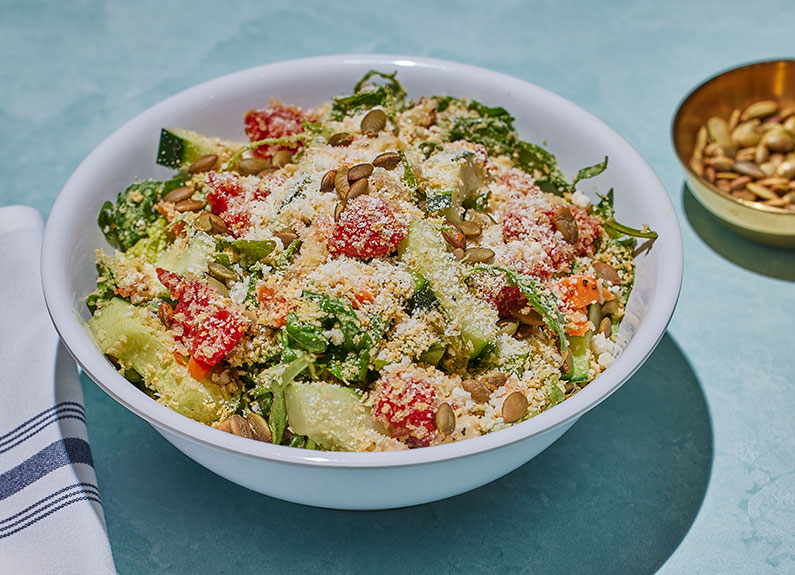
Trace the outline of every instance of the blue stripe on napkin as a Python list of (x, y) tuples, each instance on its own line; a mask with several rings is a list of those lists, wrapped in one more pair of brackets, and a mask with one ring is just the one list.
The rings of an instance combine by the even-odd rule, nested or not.
[(49, 473), (63, 466), (78, 463), (83, 463), (93, 467), (93, 461), (89, 445), (86, 441), (78, 438), (66, 438), (59, 441), (54, 442), (15, 467), (0, 475), (0, 501), (10, 496)]

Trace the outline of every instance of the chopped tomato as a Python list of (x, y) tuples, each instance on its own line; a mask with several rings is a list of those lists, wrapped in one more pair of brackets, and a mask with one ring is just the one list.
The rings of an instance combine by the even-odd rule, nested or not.
[(205, 378), (212, 368), (212, 366), (208, 365), (193, 357), (190, 357), (187, 365), (188, 371), (192, 378), (199, 381), (203, 380)]
[(270, 325), (276, 328), (280, 328), (285, 325), (287, 315), (293, 310), (293, 306), (282, 296), (277, 294), (276, 288), (266, 283), (261, 283), (258, 288), (257, 295), (259, 303), (263, 306), (270, 316)]
[(435, 409), (436, 395), (435, 390), (430, 383), (411, 373), (404, 372), (399, 374), (388, 374), (377, 383), (373, 391), (375, 399), (374, 415), (384, 423), (394, 437), (405, 437), (412, 446), (428, 446), (435, 431)]
[(207, 183), (210, 190), (207, 194), (206, 198), (212, 212), (217, 215), (227, 211), (229, 208), (230, 199), (237, 196), (241, 193), (242, 189), (239, 179), (235, 174), (229, 173), (210, 172), (207, 177)]
[(394, 214), (384, 200), (370, 196), (360, 196), (350, 202), (335, 225), (328, 243), (329, 252), (335, 255), (343, 255), (359, 258), (370, 258), (384, 256), (395, 250), (399, 243), (406, 237), (406, 230), (397, 220)]
[(555, 289), (562, 299), (565, 306), (570, 309), (579, 309), (584, 308), (593, 303), (604, 301), (606, 293), (600, 291), (596, 277), (589, 275), (572, 275), (574, 276), (565, 277), (557, 281), (555, 285)]
[(365, 288), (358, 288), (354, 293), (349, 295), (348, 297), (352, 304), (354, 308), (358, 308), (362, 306), (373, 302), (374, 298), (372, 294)]
[[(246, 134), (252, 142), (272, 138), (279, 138), (304, 132), (303, 121), (305, 114), (297, 107), (278, 104), (272, 104), (263, 109), (248, 111), (244, 117), (244, 121)], [(302, 141), (287, 144), (261, 146), (252, 150), (254, 156), (270, 159), (280, 150), (287, 150), (294, 153), (302, 147)]]
[(576, 323), (569, 323), (565, 329), (565, 333), (570, 336), (580, 336), (584, 335), (587, 331), (595, 329), (592, 322), (585, 320), (587, 321)]
[(217, 364), (237, 343), (246, 331), (248, 323), (241, 311), (230, 305), (230, 301), (225, 301), (216, 291), (197, 281), (185, 278), (159, 267), (157, 273), (159, 280), (179, 302), (174, 310), (173, 321), (171, 328), (177, 340), (185, 345), (191, 354), (191, 359), (195, 359), (210, 366)]

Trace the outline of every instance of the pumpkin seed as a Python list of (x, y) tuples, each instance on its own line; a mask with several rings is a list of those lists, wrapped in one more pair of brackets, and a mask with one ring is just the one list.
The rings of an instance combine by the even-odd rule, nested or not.
[(704, 154), (707, 156), (725, 155), (723, 149), (718, 143), (712, 142), (705, 147)]
[(172, 203), (176, 203), (190, 198), (193, 194), (193, 189), (186, 187), (179, 187), (166, 194), (162, 199), (163, 202)]
[(708, 134), (707, 130), (705, 126), (701, 126), (697, 132), (696, 141), (694, 149), (693, 156), (694, 157), (699, 160), (703, 158), (704, 150), (708, 142)]
[(215, 262), (208, 263), (208, 273), (213, 277), (217, 279), (222, 282), (231, 281), (237, 279), (237, 275), (231, 270), (219, 263)]
[(265, 170), (272, 167), (270, 162), (266, 159), (262, 158), (253, 158), (244, 158), (239, 161), (237, 165), (237, 171), (243, 175), (256, 175)]
[(471, 263), (486, 263), (492, 260), (495, 256), (495, 252), (489, 248), (481, 247), (474, 247), (469, 249), (465, 252), (468, 257), (468, 261)]
[(555, 210), (553, 217), (553, 221), (557, 229), (568, 243), (573, 245), (577, 243), (579, 239), (578, 225), (571, 210), (566, 205), (559, 205)]
[(235, 414), (228, 418), (230, 430), (230, 433), (242, 437), (251, 439), (253, 437), (247, 421), (242, 416)]
[(395, 152), (386, 152), (377, 156), (372, 162), (373, 166), (382, 168), (388, 170), (394, 169), (401, 161), (401, 158), (399, 154)]
[(732, 191), (732, 196), (739, 199), (750, 201), (755, 201), (756, 196), (750, 192), (744, 189), (740, 190)]
[(350, 185), (349, 189), (346, 200), (351, 200), (355, 198), (368, 193), (369, 185), (367, 177), (362, 179), (357, 179), (354, 183)]
[(335, 221), (339, 221), (340, 217), (346, 206), (345, 202), (341, 201), (336, 204), (334, 214), (334, 219)]
[(740, 110), (735, 108), (732, 112), (729, 118), (728, 125), (730, 131), (734, 130), (739, 123), (741, 114)]
[(348, 168), (342, 168), (337, 171), (334, 180), (334, 186), (337, 192), (338, 197), (343, 200), (347, 197), (350, 186), (348, 178)]
[(724, 171), (731, 170), (735, 163), (734, 159), (724, 156), (718, 156), (707, 160), (707, 164), (713, 167), (717, 171)]
[(759, 169), (761, 170), (764, 175), (763, 177), (770, 177), (774, 176), (777, 168), (777, 164), (771, 161), (763, 163), (759, 165)]
[(270, 443), (272, 439), (270, 428), (268, 424), (263, 417), (256, 413), (251, 412), (246, 415), (246, 420), (250, 428), (252, 434), (252, 438), (258, 441), (266, 442)]
[(366, 114), (362, 120), (360, 125), (362, 133), (363, 133), (369, 136), (375, 136), (379, 132), (385, 128), (387, 118), (385, 112), (380, 109), (373, 109)]
[(573, 355), (570, 349), (567, 349), (566, 353), (563, 355), (562, 362), (560, 368), (561, 372), (565, 374), (571, 373), (573, 369)]
[(599, 277), (612, 284), (617, 285), (620, 283), (620, 278), (616, 270), (610, 265), (604, 262), (595, 262), (593, 265), (594, 270)]
[(219, 157), (213, 153), (208, 155), (204, 155), (197, 159), (189, 166), (188, 171), (191, 174), (206, 172), (212, 169), (215, 165)]
[(540, 314), (532, 308), (524, 308), (520, 310), (513, 310), (510, 315), (524, 325), (537, 326), (544, 325), (544, 322)]
[(744, 189), (746, 184), (752, 181), (752, 178), (749, 176), (742, 176), (737, 178), (730, 183), (729, 188), (732, 190), (737, 190)]
[(372, 164), (366, 163), (358, 164), (348, 169), (348, 179), (351, 183), (360, 179), (369, 177), (372, 173), (374, 168)]
[(345, 132), (341, 132), (333, 135), (329, 138), (328, 143), (331, 146), (337, 147), (350, 145), (353, 141), (354, 138), (352, 134)]
[(205, 202), (198, 200), (194, 200), (188, 199), (176, 203), (174, 209), (178, 212), (194, 212), (203, 209), (205, 205)]
[(790, 115), (782, 124), (785, 129), (792, 135), (795, 137), (795, 115)]
[(207, 277), (207, 283), (208, 287), (212, 288), (224, 297), (228, 297), (229, 295), (226, 285), (219, 281), (214, 277), (210, 276), (211, 277)]
[(215, 214), (209, 213), (208, 220), (211, 226), (211, 229), (214, 234), (221, 235), (228, 235), (229, 231), (228, 227), (224, 220), (219, 216)]
[(756, 146), (762, 138), (762, 134), (759, 128), (759, 120), (752, 120), (740, 124), (731, 134), (732, 139), (738, 146), (745, 147)]
[(750, 176), (753, 178), (763, 178), (764, 174), (757, 165), (751, 162), (738, 162), (733, 165), (734, 171), (742, 175)]
[(609, 338), (612, 332), (612, 320), (608, 317), (604, 317), (599, 324), (598, 333), (601, 333), (604, 337)]
[(776, 169), (776, 174), (782, 178), (791, 179), (795, 178), (795, 159), (783, 161)]
[(455, 248), (466, 249), (466, 237), (457, 225), (448, 220), (442, 228), (442, 235), (449, 244)]
[(754, 147), (750, 147), (744, 148), (738, 151), (735, 157), (736, 162), (745, 161), (749, 161), (754, 162), (757, 149), (754, 145)]
[(457, 261), (460, 261), (464, 259), (465, 253), (463, 249), (459, 248), (455, 248), (452, 253)]
[(525, 416), (529, 405), (526, 397), (521, 392), (515, 391), (506, 397), (503, 403), (502, 410), (502, 416), (505, 421), (509, 423), (517, 422)]
[(574, 391), (575, 387), (575, 384), (571, 382), (567, 382), (564, 387), (564, 392), (566, 395), (570, 394)]
[(298, 235), (291, 230), (283, 230), (283, 231), (276, 233), (275, 237), (279, 238), (285, 248), (291, 244), (294, 241), (298, 239)]
[(459, 223), (458, 226), (462, 233), (469, 238), (473, 238), (478, 236), (482, 234), (482, 229), (480, 225), (472, 221), (466, 220)]
[(491, 394), (491, 390), (482, 382), (472, 379), (467, 379), (462, 382), (462, 388), (470, 394), (473, 400), (477, 403), (487, 403)]
[(157, 316), (166, 328), (169, 329), (172, 324), (174, 311), (171, 305), (167, 302), (161, 302), (158, 308)]
[(742, 121), (758, 118), (763, 118), (774, 114), (778, 109), (778, 103), (773, 100), (761, 100), (753, 103), (747, 107), (746, 107), (741, 116)]
[(200, 214), (193, 222), (193, 226), (196, 230), (201, 231), (207, 233), (211, 232), (212, 228), (212, 224), (210, 223), (210, 219), (211, 213), (205, 211)]
[(767, 161), (769, 157), (769, 151), (767, 147), (762, 145), (758, 145), (756, 149), (755, 157), (754, 158), (754, 162), (758, 165), (760, 165)]
[(733, 155), (736, 151), (736, 145), (732, 142), (727, 122), (719, 117), (710, 117), (707, 122), (707, 129), (709, 134), (713, 141), (719, 145), (727, 155)]
[(218, 424), (217, 429), (221, 431), (223, 431), (227, 433), (231, 433), (230, 419), (227, 419)]
[(792, 138), (784, 128), (780, 126), (765, 133), (760, 142), (760, 145), (764, 145), (772, 152), (779, 152), (779, 153), (791, 151), (795, 145)]
[(715, 183), (716, 186), (722, 190), (727, 191), (730, 189), (729, 186), (730, 182), (728, 180), (722, 179), (718, 179)]
[(492, 390), (495, 390), (504, 385), (507, 381), (508, 377), (505, 373), (499, 372), (492, 372), (492, 373), (482, 378), (481, 381), (483, 383)]
[(706, 166), (704, 176), (710, 183), (714, 183), (716, 178), (716, 172), (714, 168), (710, 166)]
[(778, 196), (768, 188), (764, 186), (752, 182), (746, 185), (746, 189), (757, 196), (767, 200), (771, 200), (778, 199)]
[(511, 336), (515, 333), (519, 326), (518, 322), (509, 321), (511, 320), (502, 319), (497, 322), (497, 327), (499, 328), (499, 332), (507, 335)]
[(456, 419), (455, 414), (451, 406), (445, 402), (440, 405), (435, 414), (435, 421), (437, 430), (445, 435), (450, 435), (455, 431)]
[(291, 162), (293, 155), (290, 151), (286, 150), (280, 150), (275, 153), (272, 162), (275, 167), (282, 168)]
[(328, 171), (323, 175), (320, 186), (320, 192), (326, 193), (334, 190), (335, 182), (335, 178), (337, 174), (337, 170), (333, 169)]
[(694, 173), (695, 173), (700, 177), (704, 175), (704, 166), (703, 162), (700, 158), (692, 157), (690, 160), (690, 166)]

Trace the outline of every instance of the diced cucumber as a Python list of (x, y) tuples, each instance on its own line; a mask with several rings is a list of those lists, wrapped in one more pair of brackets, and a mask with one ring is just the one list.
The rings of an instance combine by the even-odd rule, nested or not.
[(307, 436), (321, 446), (327, 449), (350, 451), (356, 450), (357, 443), (361, 438), (363, 432), (372, 431), (385, 433), (382, 427), (370, 415), (369, 410), (361, 401), (360, 397), (354, 390), (325, 382), (312, 382), (310, 383), (294, 383), (285, 390), (287, 414), (290, 427), (294, 433)]
[(562, 375), (561, 378), (573, 382), (583, 382), (588, 380), (590, 365), (590, 331), (584, 335), (580, 336), (569, 336), (569, 347), (573, 359), (571, 372)]
[(436, 366), (445, 354), (447, 348), (443, 341), (436, 341), (426, 350), (419, 356), (419, 360), (430, 365)]
[(173, 355), (174, 341), (170, 333), (163, 328), (155, 317), (144, 309), (138, 308), (119, 298), (113, 298), (88, 321), (88, 326), (102, 352), (114, 356), (123, 367), (132, 368), (143, 376), (146, 386), (159, 394), (159, 402), (175, 411), (200, 422), (209, 423), (218, 419), (221, 412), (232, 405), (232, 397), (219, 386), (208, 380), (198, 381), (192, 378), (185, 367), (177, 363)]
[(224, 142), (217, 138), (208, 137), (191, 130), (172, 128), (168, 129), (164, 128), (161, 133), (156, 163), (174, 169), (186, 168), (197, 159), (205, 155), (214, 154), (222, 156), (227, 148), (239, 148), (239, 145)]
[(482, 164), (473, 152), (448, 145), (441, 151), (433, 155), (423, 163), (422, 172), (426, 197), (426, 206), (429, 212), (437, 212), (456, 223), (461, 220), (462, 206), (484, 183), (485, 177), (485, 172)]
[(487, 303), (479, 299), (471, 293), (465, 283), (458, 263), (452, 254), (447, 252), (446, 243), (437, 227), (430, 221), (417, 219), (410, 224), (408, 236), (401, 244), (399, 249), (403, 259), (414, 272), (425, 277), (441, 305), (449, 317), (460, 324), (463, 338), (469, 345), (470, 358), (476, 358), (490, 345), (492, 345), (497, 334), (497, 312)]
[(181, 275), (188, 273), (199, 276), (206, 272), (208, 264), (212, 260), (216, 247), (214, 239), (209, 235), (203, 232), (196, 232), (190, 239), (187, 248), (173, 244), (158, 256), (156, 266)]

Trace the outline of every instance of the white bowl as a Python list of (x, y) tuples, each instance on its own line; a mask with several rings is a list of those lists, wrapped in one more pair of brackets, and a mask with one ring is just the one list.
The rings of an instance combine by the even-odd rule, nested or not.
[[(683, 274), (681, 236), (675, 212), (663, 186), (645, 161), (624, 139), (597, 118), (568, 101), (535, 85), (492, 71), (447, 61), (387, 55), (342, 55), (296, 60), (249, 69), (212, 80), (173, 96), (137, 116), (108, 137), (77, 168), (57, 198), (47, 223), (42, 256), (43, 288), (49, 312), (64, 343), (86, 373), (113, 398), (150, 423), (173, 445), (202, 465), (236, 483), (265, 494), (303, 504), (342, 509), (380, 509), (419, 504), (455, 495), (485, 484), (524, 464), (561, 436), (583, 414), (611, 394), (637, 370), (660, 341), (675, 307)], [(108, 246), (95, 221), (100, 205), (137, 178), (164, 178), (169, 172), (154, 163), (161, 127), (183, 127), (230, 139), (244, 139), (242, 116), (247, 109), (265, 106), (271, 96), (305, 107), (315, 106), (335, 95), (349, 93), (354, 83), (369, 69), (397, 72), (410, 97), (437, 94), (464, 96), (507, 108), (516, 118), (516, 126), (523, 138), (547, 145), (569, 176), (609, 155), (609, 168), (604, 174), (579, 186), (593, 197), (614, 187), (618, 219), (632, 225), (649, 224), (660, 236), (649, 253), (638, 257), (636, 283), (619, 336), (625, 347), (613, 365), (578, 394), (530, 420), (498, 432), (452, 444), (400, 452), (374, 453), (346, 453), (311, 451), (250, 441), (197, 423), (155, 402), (120, 376), (99, 351), (84, 325), (89, 316), (83, 298), (95, 288), (94, 249)]]

